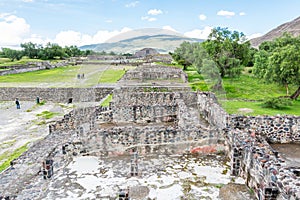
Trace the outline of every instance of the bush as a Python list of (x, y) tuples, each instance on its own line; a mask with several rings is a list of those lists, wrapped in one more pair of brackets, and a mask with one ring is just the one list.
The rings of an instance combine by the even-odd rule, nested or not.
[(267, 108), (281, 109), (292, 105), (292, 103), (291, 99), (283, 97), (278, 97), (276, 98), (271, 98), (266, 100), (262, 105), (262, 107)]

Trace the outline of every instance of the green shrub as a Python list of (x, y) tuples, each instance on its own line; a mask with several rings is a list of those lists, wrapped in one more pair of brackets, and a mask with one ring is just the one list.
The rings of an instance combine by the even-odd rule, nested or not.
[(281, 109), (292, 105), (292, 103), (291, 99), (282, 97), (278, 97), (276, 98), (270, 98), (265, 101), (262, 105), (262, 107), (267, 108)]

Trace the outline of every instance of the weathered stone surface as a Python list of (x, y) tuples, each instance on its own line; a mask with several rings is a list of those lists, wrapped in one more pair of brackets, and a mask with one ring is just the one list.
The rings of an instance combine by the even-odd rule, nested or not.
[(0, 101), (13, 101), (16, 97), (21, 101), (30, 101), (35, 100), (38, 95), (41, 100), (56, 102), (62, 102), (67, 103), (71, 100), (73, 102), (94, 102), (99, 101), (107, 95), (112, 93), (113, 88), (56, 88), (31, 88), (20, 87), (16, 88), (0, 88)]

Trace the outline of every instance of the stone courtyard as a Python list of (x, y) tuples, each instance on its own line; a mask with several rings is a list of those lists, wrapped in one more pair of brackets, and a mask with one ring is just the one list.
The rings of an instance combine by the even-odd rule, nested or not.
[[(64, 115), (50, 123), (48, 132), (43, 138), (33, 143), (27, 152), (12, 162), (10, 167), (0, 174), (0, 199), (126, 199), (126, 195), (132, 199), (252, 199), (256, 198), (265, 199), (299, 199), (300, 180), (299, 154), (289, 155), (285, 152), (286, 158), (271, 155), (280, 153), (280, 146), (270, 148), (267, 142), (284, 143), (293, 143), (298, 149), (300, 138), (300, 117), (264, 118), (245, 118), (237, 116), (230, 116), (220, 107), (214, 94), (207, 92), (192, 92), (189, 88), (186, 74), (179, 68), (146, 64), (128, 71), (115, 86), (78, 89), (57, 90), (62, 98), (57, 97), (50, 100), (59, 102), (70, 98), (82, 106), (59, 111)], [(23, 96), (37, 95), (50, 99), (47, 88), (24, 91)], [(286, 187), (279, 187), (277, 180), (280, 176), (270, 175), (275, 169), (288, 175), (282, 178), (281, 184)], [(113, 95), (108, 107), (92, 105), (103, 101), (108, 95)], [(232, 194), (230, 189), (224, 193), (221, 188), (234, 185), (242, 189)], [(288, 157), (297, 160), (289, 166), (281, 165)], [(290, 184), (288, 190), (285, 183), (288, 178)], [(1, 91), (13, 90), (15, 88), (6, 88)], [(15, 97), (6, 95), (4, 100)], [(246, 184), (254, 190), (246, 189)], [(251, 166), (255, 166), (256, 170), (252, 170)], [(251, 153), (255, 149), (258, 153)]]

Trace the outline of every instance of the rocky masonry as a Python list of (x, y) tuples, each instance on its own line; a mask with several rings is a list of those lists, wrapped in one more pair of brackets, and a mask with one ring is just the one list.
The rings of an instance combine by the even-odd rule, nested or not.
[[(112, 94), (113, 98), (108, 107), (101, 106), (75, 109), (58, 121), (49, 126), (49, 135), (44, 139), (39, 141), (20, 157), (11, 163), (11, 167), (0, 175), (0, 199), (36, 199), (48, 196), (51, 192), (47, 189), (51, 184), (51, 177), (56, 173), (62, 173), (69, 162), (78, 155), (92, 155), (100, 158), (119, 155), (132, 156), (130, 168), (136, 170), (132, 174), (139, 175), (137, 161), (137, 152), (143, 155), (168, 155), (190, 153), (194, 147), (213, 146), (213, 152), (228, 150), (227, 153), (230, 161), (231, 175), (244, 177), (248, 186), (253, 189), (258, 199), (271, 200), (275, 199), (294, 200), (300, 199), (300, 167), (287, 165), (281, 154), (272, 148), (268, 143), (300, 143), (300, 118), (295, 116), (251, 117), (228, 115), (218, 103), (214, 94), (207, 92), (190, 92), (184, 84), (186, 75), (177, 69), (165, 67), (146, 66), (128, 72), (120, 82), (125, 84), (115, 89), (105, 88), (78, 89), (72, 88), (47, 90), (54, 92), (59, 96), (54, 100), (48, 95), (40, 95), (48, 92), (40, 88), (24, 90), (18, 90), (23, 98), (33, 98), (32, 94), (41, 96), (45, 99), (49, 98), (53, 101), (64, 101), (71, 98), (75, 101), (99, 101), (107, 94)], [(180, 78), (184, 80), (176, 86), (167, 86), (156, 81), (160, 79)], [(131, 81), (136, 79), (138, 84), (145, 80), (156, 83), (151, 85), (126, 85), (126, 79)], [(4, 95), (3, 99), (12, 100), (14, 96), (6, 94), (15, 88), (1, 88), (0, 93)]]
[(19, 87), (17, 88), (0, 88), (0, 101), (12, 101), (18, 98), (22, 101), (30, 101), (35, 100), (37, 96), (44, 100), (48, 101), (65, 103), (80, 102), (95, 102), (99, 101), (112, 92), (113, 88), (108, 87), (86, 88), (26, 88)]

